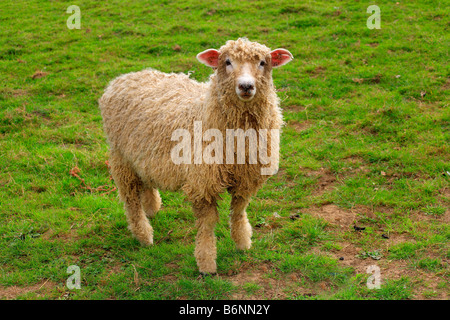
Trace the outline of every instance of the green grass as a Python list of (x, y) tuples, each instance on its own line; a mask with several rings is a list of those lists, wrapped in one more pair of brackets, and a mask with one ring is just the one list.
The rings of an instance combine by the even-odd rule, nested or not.
[[(381, 10), (381, 30), (366, 28), (368, 1), (316, 1), (296, 4), (291, 1), (230, 2), (174, 1), (77, 1), (81, 11), (81, 29), (68, 29), (66, 8), (75, 3), (56, 1), (2, 1), (0, 5), (0, 235), (0, 299), (208, 299), (243, 298), (286, 299), (448, 299), (449, 272), (450, 142), (448, 6), (441, 2), (377, 2)], [(286, 126), (282, 132), (280, 172), (259, 191), (247, 210), (254, 230), (252, 250), (245, 252), (236, 251), (228, 230), (229, 195), (224, 196), (218, 207), (222, 217), (216, 229), (218, 240), (218, 276), (199, 280), (194, 255), (195, 221), (189, 204), (180, 193), (162, 192), (163, 208), (153, 221), (156, 245), (144, 248), (130, 235), (119, 199), (107, 169), (108, 151), (97, 102), (108, 82), (118, 75), (150, 67), (167, 72), (193, 72), (191, 77), (205, 82), (212, 70), (197, 62), (194, 55), (208, 48), (219, 48), (225, 41), (243, 36), (273, 48), (285, 47), (296, 57), (290, 64), (274, 71), (274, 80), (282, 105)], [(367, 289), (365, 267), (372, 264), (381, 266), (382, 289)], [(79, 265), (82, 279), (80, 291), (66, 287), (67, 266)], [(84, 183), (69, 173), (77, 166)], [(365, 230), (355, 231), (352, 225), (365, 226)], [(332, 206), (338, 215), (323, 210)]]

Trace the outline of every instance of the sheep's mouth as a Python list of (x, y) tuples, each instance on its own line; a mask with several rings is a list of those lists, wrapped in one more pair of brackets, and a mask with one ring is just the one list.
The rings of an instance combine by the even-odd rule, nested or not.
[(248, 101), (252, 100), (255, 94), (256, 93), (250, 92), (240, 92), (237, 94), (240, 100), (244, 101)]
[(249, 99), (253, 97), (253, 95), (252, 94), (244, 93), (240, 95), (241, 97), (245, 99)]

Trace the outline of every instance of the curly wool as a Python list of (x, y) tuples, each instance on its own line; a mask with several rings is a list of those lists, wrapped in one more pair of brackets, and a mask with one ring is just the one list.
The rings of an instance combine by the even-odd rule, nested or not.
[[(111, 153), (119, 153), (133, 168), (144, 184), (162, 190), (176, 190), (183, 189), (190, 201), (213, 200), (227, 188), (236, 188), (240, 184), (239, 191), (244, 196), (255, 194), (259, 187), (267, 177), (260, 174), (261, 164), (253, 165), (181, 164), (175, 165), (170, 157), (170, 151), (178, 143), (171, 140), (172, 133), (178, 129), (187, 129), (193, 137), (193, 121), (202, 121), (203, 131), (211, 128), (221, 130), (224, 137), (227, 129), (281, 129), (282, 121), (278, 98), (272, 82), (271, 69), (267, 70), (267, 75), (257, 79), (258, 93), (251, 102), (240, 101), (234, 92), (234, 85), (217, 81), (222, 70), (218, 68), (207, 83), (200, 83), (183, 74), (169, 74), (150, 69), (120, 76), (110, 83), (100, 101), (100, 107), (110, 147)], [(265, 46), (242, 39), (230, 41), (220, 48), (222, 60), (227, 55), (239, 60), (251, 58), (255, 60), (265, 59), (270, 60), (270, 50)]]
[[(205, 217), (198, 221), (197, 249), (195, 253), (200, 270), (204, 272), (215, 272), (215, 238), (212, 230), (218, 219), (215, 204), (221, 193), (228, 191), (233, 194), (232, 211), (237, 213), (232, 220), (236, 225), (232, 229), (232, 236), (240, 248), (248, 248), (250, 244), (251, 229), (245, 211), (249, 198), (255, 194), (269, 176), (261, 175), (261, 168), (269, 166), (259, 162), (255, 164), (206, 164), (175, 164), (171, 158), (171, 151), (178, 142), (170, 139), (176, 129), (186, 129), (194, 137), (194, 121), (201, 121), (203, 132), (209, 129), (219, 129), (225, 138), (227, 129), (280, 129), (283, 123), (277, 95), (273, 84), (270, 49), (263, 45), (243, 39), (228, 42), (220, 48), (219, 67), (215, 69), (207, 83), (200, 83), (183, 74), (165, 73), (150, 69), (119, 76), (109, 84), (99, 102), (105, 130), (110, 148), (110, 159), (112, 175), (118, 185), (120, 198), (124, 201), (130, 228), (134, 235), (144, 244), (151, 244), (153, 240), (152, 230), (141, 209), (149, 216), (153, 216), (161, 204), (157, 190), (182, 190), (193, 205), (197, 218)], [(256, 62), (264, 60), (269, 64), (263, 74), (256, 78), (257, 92), (252, 100), (247, 102), (241, 101), (235, 93), (233, 77), (225, 77), (224, 58), (230, 56), (233, 60)], [(271, 144), (280, 142), (271, 140), (269, 135), (267, 150), (278, 168), (278, 154), (271, 155)]]

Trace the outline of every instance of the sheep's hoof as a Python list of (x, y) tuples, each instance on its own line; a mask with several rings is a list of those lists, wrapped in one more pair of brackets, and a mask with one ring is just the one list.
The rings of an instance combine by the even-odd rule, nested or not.
[(198, 278), (198, 279), (202, 279), (212, 277), (217, 276), (217, 272), (212, 273), (206, 272), (200, 272), (200, 274)]
[(141, 246), (145, 247), (152, 246), (153, 244), (153, 237), (150, 237), (146, 239), (138, 239), (138, 240), (141, 245)]
[(251, 242), (246, 242), (248, 243), (242, 243), (236, 244), (236, 248), (241, 251), (245, 251), (250, 249), (251, 247)]

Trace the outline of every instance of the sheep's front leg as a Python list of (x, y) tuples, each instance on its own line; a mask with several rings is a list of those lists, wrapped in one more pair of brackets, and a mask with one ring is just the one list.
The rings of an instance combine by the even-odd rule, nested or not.
[(252, 229), (247, 217), (246, 209), (248, 205), (250, 199), (232, 195), (231, 206), (230, 223), (231, 231), (231, 236), (233, 240), (236, 244), (237, 248), (243, 250), (250, 249), (251, 243)]
[(197, 219), (196, 224), (198, 230), (197, 232), (196, 241), (195, 256), (199, 270), (203, 274), (216, 274), (216, 239), (214, 231), (215, 226), (219, 219), (216, 203), (215, 202), (211, 204), (205, 203), (194, 205), (194, 212)]

